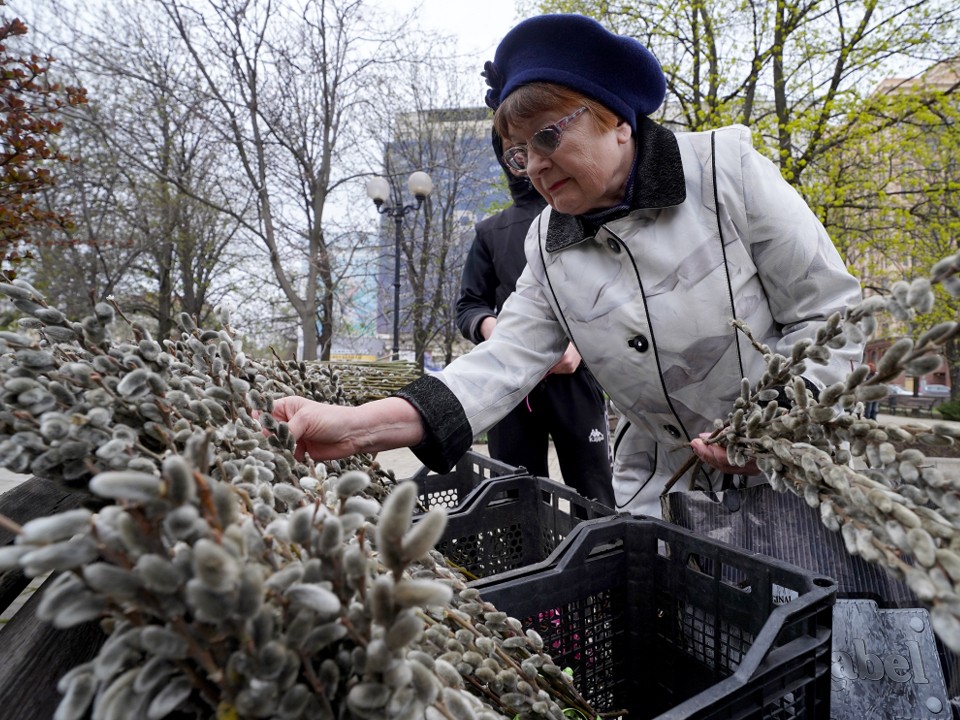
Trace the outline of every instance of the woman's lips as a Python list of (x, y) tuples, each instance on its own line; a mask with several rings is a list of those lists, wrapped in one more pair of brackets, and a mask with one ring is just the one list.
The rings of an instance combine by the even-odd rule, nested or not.
[(562, 186), (567, 183), (568, 179), (564, 179), (555, 183), (548, 187), (548, 192), (553, 193)]

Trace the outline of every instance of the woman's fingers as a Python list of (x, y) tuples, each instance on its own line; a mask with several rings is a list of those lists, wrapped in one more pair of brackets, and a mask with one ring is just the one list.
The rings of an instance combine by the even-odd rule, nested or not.
[(727, 455), (726, 449), (718, 444), (704, 442), (704, 438), (708, 438), (711, 434), (705, 433), (699, 437), (692, 440), (690, 444), (693, 451), (703, 462), (725, 473), (744, 475), (759, 475), (760, 471), (752, 457), (744, 467), (730, 464)]

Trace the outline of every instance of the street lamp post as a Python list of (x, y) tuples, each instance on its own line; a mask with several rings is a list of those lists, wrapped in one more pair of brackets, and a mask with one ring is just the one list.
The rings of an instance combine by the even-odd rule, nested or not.
[(424, 200), (431, 193), (433, 184), (429, 175), (421, 170), (411, 174), (408, 180), (408, 188), (416, 199), (416, 204), (405, 204), (396, 201), (391, 205), (385, 205), (390, 196), (390, 186), (387, 180), (381, 177), (376, 177), (368, 181), (366, 188), (367, 195), (372, 199), (379, 213), (395, 219), (394, 313), (392, 360), (399, 361), (399, 324), (400, 302), (400, 249), (403, 217), (410, 212), (414, 212), (420, 208)]

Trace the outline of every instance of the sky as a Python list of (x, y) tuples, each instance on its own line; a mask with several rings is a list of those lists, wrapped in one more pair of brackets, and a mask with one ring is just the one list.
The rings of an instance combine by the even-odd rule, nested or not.
[[(520, 19), (517, 9), (518, 0), (367, 0), (371, 6), (384, 8), (384, 13), (404, 17), (419, 7), (417, 22), (425, 33), (434, 30), (440, 35), (457, 37), (458, 43), (458, 55), (464, 57), (468, 67), (471, 63), (475, 66), (477, 94), (474, 101), (481, 106), (486, 88), (480, 76), (484, 61), (493, 60), (496, 48), (503, 37)], [(339, 218), (341, 214), (355, 217), (355, 208), (348, 202), (344, 202), (342, 212), (339, 205), (331, 216)], [(372, 222), (380, 222), (371, 204), (370, 217)], [(530, 0), (520, 0), (528, 5)]]
[(378, 0), (388, 4), (400, 12), (408, 12), (420, 5), (420, 18), (425, 28), (435, 28), (445, 34), (458, 36), (463, 54), (476, 56), (480, 63), (492, 59), (497, 45), (502, 38), (517, 21), (516, 0)]

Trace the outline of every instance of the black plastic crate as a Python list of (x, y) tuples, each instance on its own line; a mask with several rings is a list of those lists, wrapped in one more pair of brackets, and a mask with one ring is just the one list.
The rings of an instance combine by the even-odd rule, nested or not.
[(469, 578), (482, 578), (545, 561), (562, 540), (581, 522), (614, 514), (613, 510), (595, 501), (584, 498), (571, 488), (546, 478), (527, 475), (490, 479), (471, 494), (459, 508), (449, 513), (445, 533), (435, 548)]
[(546, 563), (471, 582), (485, 599), (538, 632), (557, 666), (572, 668), (577, 689), (604, 718), (620, 716), (630, 719), (829, 720), (832, 609), (836, 595), (836, 582), (763, 555), (746, 552), (655, 519), (618, 516), (580, 524)]
[(486, 481), (498, 477), (506, 477), (529, 474), (524, 469), (515, 467), (471, 450), (466, 452), (451, 472), (437, 475), (424, 466), (409, 478), (417, 483), (420, 509), (425, 510), (437, 507), (453, 509), (463, 504), (469, 494)]

